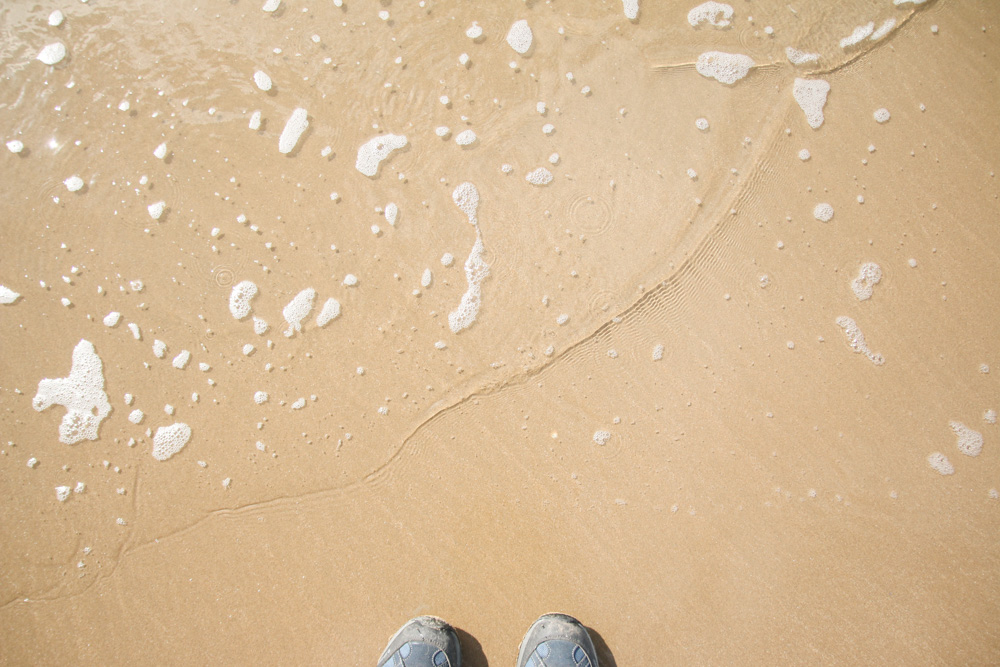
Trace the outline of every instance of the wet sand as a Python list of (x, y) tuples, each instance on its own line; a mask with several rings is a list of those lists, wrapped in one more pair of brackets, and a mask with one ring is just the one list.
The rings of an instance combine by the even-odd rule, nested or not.
[[(0, 150), (0, 283), (21, 297), (0, 307), (0, 487), (5, 503), (0, 532), (0, 660), (7, 664), (248, 663), (373, 665), (389, 636), (412, 615), (436, 613), (459, 628), (467, 664), (511, 664), (527, 625), (545, 611), (573, 613), (593, 631), (602, 664), (988, 664), (1000, 661), (996, 603), (1000, 574), (997, 426), (983, 416), (998, 408), (999, 184), (997, 9), (990, 2), (735, 3), (731, 27), (689, 26), (687, 5), (641, 4), (637, 20), (626, 19), (620, 2), (527, 3), (283, 2), (273, 15), (246, 1), (215, 4), (94, 1), (51, 6), (14, 2), (2, 9), (0, 129), (24, 151)], [(93, 440), (59, 442), (64, 407), (32, 408), (41, 379), (66, 378), (79, 341), (93, 343), (111, 410)], [(479, 237), (488, 270), (475, 323), (455, 334), (448, 322), (469, 287), (463, 265)], [(709, 50), (749, 55), (757, 65), (731, 86), (700, 74), (695, 62)], [(830, 83), (822, 126), (813, 130), (792, 93), (796, 77)], [(408, 137), (371, 178), (355, 169), (359, 146), (386, 132)], [(157, 428), (188, 424), (191, 438), (166, 461), (152, 457)], [(313, 309), (290, 338), (282, 310), (307, 287), (316, 291)], [(257, 285), (250, 318), (234, 319), (229, 296), (241, 280)], [(295, 108), (307, 109), (309, 126), (286, 155), (278, 140)], [(885, 37), (840, 48), (857, 26), (897, 21)], [(533, 48), (521, 56), (504, 39), (518, 18), (533, 29)], [(851, 284), (867, 261), (881, 267), (869, 299), (859, 300)], [(452, 196), (467, 181), (480, 194), (475, 227)], [(853, 319), (878, 363), (853, 350), (837, 318)], [(962, 453), (951, 421), (982, 434), (981, 454)], [(35, 60), (40, 49), (58, 39), (69, 54), (53, 67)], [(337, 299), (341, 315), (320, 327), (315, 318), (327, 298)], [(785, 46), (820, 54), (817, 63), (792, 65)], [(942, 476), (927, 460), (937, 451), (955, 471)], [(554, 176), (542, 187), (524, 177), (542, 166)], [(274, 81), (268, 93), (254, 85), (258, 69)], [(467, 128), (478, 136), (470, 147), (454, 141)], [(824, 202), (835, 212), (825, 223), (813, 213)], [(54, 488), (86, 486), (60, 502)], [(479, 42), (464, 34), (475, 20), (484, 30)], [(85, 187), (70, 193), (63, 181), (76, 174)], [(53, 9), (66, 13), (60, 27), (47, 24)]]

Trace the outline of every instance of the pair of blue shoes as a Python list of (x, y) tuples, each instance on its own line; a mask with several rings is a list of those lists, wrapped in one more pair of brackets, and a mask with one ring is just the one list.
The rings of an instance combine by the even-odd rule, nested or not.
[[(562, 614), (544, 614), (530, 627), (520, 645), (516, 667), (599, 667), (593, 643), (586, 629), (576, 618)], [(442, 619), (432, 616), (422, 616), (410, 620), (392, 637), (378, 662), (378, 667), (461, 667), (461, 652), (458, 638), (453, 628)]]

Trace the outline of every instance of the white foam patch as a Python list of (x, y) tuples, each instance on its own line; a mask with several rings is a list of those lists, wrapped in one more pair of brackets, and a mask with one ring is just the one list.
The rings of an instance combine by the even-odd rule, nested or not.
[(254, 400), (256, 404), (260, 405), (268, 401), (269, 397), (267, 392), (261, 391), (257, 391), (254, 395)]
[(253, 78), (254, 82), (258, 89), (265, 92), (270, 91), (273, 84), (270, 76), (264, 72), (259, 70), (254, 73)]
[(927, 0), (894, 0), (894, 5), (899, 6), (904, 4), (911, 3), (917, 5), (923, 4)]
[(64, 19), (64, 14), (59, 10), (55, 10), (50, 13), (48, 20), (48, 24), (53, 27), (57, 27), (63, 23)]
[(74, 175), (64, 180), (64, 184), (69, 192), (76, 192), (80, 190), (84, 187), (84, 182), (82, 178), (78, 175)]
[(792, 47), (786, 47), (785, 52), (788, 59), (793, 65), (801, 65), (818, 61), (820, 53), (810, 53), (799, 50)]
[(463, 182), (453, 192), (453, 202), (468, 216), (468, 222), (476, 228), (476, 240), (465, 263), (465, 272), (468, 286), (459, 305), (448, 317), (449, 327), (453, 333), (457, 333), (469, 327), (475, 321), (481, 306), (481, 283), (489, 274), (489, 267), (482, 257), (484, 247), (478, 226), (477, 212), (480, 199), (478, 191), (471, 182)]
[(129, 322), (127, 326), (131, 332), (135, 340), (141, 340), (142, 336), (141, 331), (137, 324)]
[(840, 40), (839, 44), (841, 48), (846, 49), (857, 44), (870, 36), (874, 31), (875, 26), (874, 22), (868, 22), (870, 23), (855, 28), (850, 35)]
[(881, 124), (889, 121), (891, 116), (890, 112), (885, 108), (880, 108), (873, 113), (873, 116), (876, 121)]
[(826, 103), (828, 94), (830, 90), (830, 85), (826, 80), (818, 79), (808, 79), (796, 78), (793, 87), (793, 97), (805, 114), (807, 122), (811, 128), (816, 129), (820, 127), (824, 121), (823, 109)]
[(593, 441), (598, 445), (603, 446), (609, 441), (611, 437), (611, 432), (604, 430), (597, 430), (593, 435)]
[(51, 379), (42, 379), (31, 406), (37, 411), (42, 411), (55, 404), (65, 407), (67, 411), (59, 427), (59, 440), (66, 444), (74, 444), (84, 439), (97, 440), (100, 423), (112, 410), (104, 389), (103, 367), (92, 343), (82, 339), (73, 349), (71, 370), (67, 378)]
[(381, 163), (394, 151), (404, 148), (407, 144), (407, 139), (404, 135), (387, 134), (374, 137), (365, 143), (359, 148), (355, 166), (358, 171), (369, 177), (375, 177), (378, 173)]
[(699, 5), (690, 10), (687, 17), (689, 24), (693, 27), (697, 27), (703, 23), (707, 23), (717, 28), (725, 28), (730, 26), (733, 15), (733, 7), (724, 3), (710, 1)]
[(529, 51), (531, 47), (533, 39), (533, 34), (526, 20), (521, 19), (515, 22), (511, 27), (506, 37), (507, 42), (513, 50), (522, 55)]
[(639, 0), (622, 0), (624, 14), (626, 18), (633, 21), (638, 18), (639, 8)]
[(879, 265), (869, 261), (861, 266), (857, 277), (852, 281), (851, 286), (854, 293), (858, 299), (863, 301), (870, 299), (873, 293), (873, 287), (881, 281), (882, 277), (882, 272)]
[(946, 456), (938, 452), (934, 452), (927, 457), (927, 460), (930, 467), (942, 475), (949, 475), (954, 474), (955, 471), (953, 466)]
[(254, 130), (259, 130), (261, 125), (262, 115), (260, 110), (255, 110), (252, 114), (249, 123), (249, 129)]
[(116, 311), (112, 311), (107, 315), (103, 318), (103, 324), (110, 328), (116, 327), (119, 322), (121, 317), (120, 313)]
[(138, 409), (133, 409), (130, 413), (128, 417), (129, 422), (136, 425), (140, 424), (143, 420), (145, 415), (142, 410)]
[(257, 287), (252, 281), (242, 281), (235, 285), (232, 289), (229, 301), (229, 308), (231, 313), (235, 319), (240, 320), (245, 318), (249, 315), (251, 308), (251, 300), (259, 292)]
[(317, 317), (316, 322), (317, 326), (322, 327), (340, 315), (341, 309), (340, 303), (335, 298), (328, 298), (321, 309)]
[(461, 146), (469, 146), (476, 142), (477, 136), (473, 130), (469, 129), (458, 134), (455, 138), (456, 143)]
[(841, 316), (836, 319), (836, 324), (844, 330), (846, 337), (851, 348), (854, 352), (863, 354), (876, 365), (884, 365), (884, 357), (880, 354), (872, 352), (868, 346), (864, 336), (857, 324), (853, 319), (845, 316)]
[(652, 361), (658, 361), (662, 360), (664, 352), (664, 347), (661, 343), (654, 346), (652, 353)]
[(266, 0), (265, 4), (262, 6), (262, 10), (270, 13), (274, 12), (279, 8), (281, 0)]
[(267, 322), (264, 320), (255, 316), (253, 318), (253, 325), (255, 334), (262, 335), (266, 333), (269, 327)]
[(547, 168), (539, 167), (526, 175), (526, 181), (537, 186), (543, 186), (551, 183), (553, 179), (553, 175)]
[(161, 217), (164, 211), (166, 206), (164, 201), (159, 201), (148, 206), (147, 210), (149, 214), (152, 219), (157, 220)]
[(165, 142), (160, 144), (154, 149), (153, 153), (156, 158), (161, 159), (165, 159), (167, 152), (167, 145)]
[(72, 489), (69, 486), (61, 485), (55, 487), (56, 496), (59, 502), (64, 502), (70, 497)]
[(161, 359), (164, 358), (167, 348), (166, 343), (155, 338), (152, 346), (153, 352), (156, 357)]
[(159, 461), (165, 461), (180, 451), (188, 442), (191, 436), (191, 429), (186, 423), (175, 423), (169, 426), (158, 428), (153, 438), (152, 456)]
[(874, 31), (870, 38), (871, 41), (877, 41), (886, 35), (894, 29), (897, 22), (895, 18), (890, 17), (881, 24), (878, 29)]
[(813, 214), (814, 218), (822, 222), (829, 222), (832, 218), (834, 214), (834, 208), (828, 203), (819, 203), (814, 208)]
[(46, 45), (37, 55), (37, 59), (47, 65), (54, 65), (62, 61), (67, 56), (67, 50), (64, 44), (60, 42), (57, 42)]
[(395, 226), (396, 222), (398, 218), (399, 211), (398, 206), (394, 203), (390, 202), (390, 203), (386, 205), (384, 212), (384, 216), (386, 220), (391, 226)]
[(20, 294), (0, 284), (0, 304), (12, 304), (20, 298)]
[(303, 108), (296, 108), (286, 122), (286, 124), (279, 138), (279, 152), (283, 154), (288, 154), (294, 149), (302, 135), (309, 126), (307, 110)]
[(983, 437), (981, 433), (972, 429), (960, 422), (956, 421), (950, 421), (949, 424), (957, 439), (956, 444), (958, 448), (963, 454), (973, 457), (978, 456), (981, 452), (983, 444)]
[(430, 268), (426, 268), (422, 275), (421, 280), (421, 286), (425, 288), (430, 287), (431, 283), (432, 285), (433, 276)]
[(308, 316), (312, 309), (316, 293), (313, 288), (306, 288), (297, 294), (285, 307), (282, 312), (283, 317), (288, 325), (288, 329), (284, 332), (286, 337), (291, 337), (295, 331), (301, 332), (302, 326), (302, 320)]
[(22, 152), (24, 148), (24, 145), (22, 141), (14, 139), (6, 142), (6, 146), (10, 152), (17, 154)]
[(466, 31), (466, 36), (474, 41), (481, 39), (483, 35), (483, 30), (481, 26), (479, 26), (477, 22), (473, 21), (471, 25)]
[(726, 85), (731, 85), (744, 78), (755, 64), (751, 57), (741, 54), (734, 54), (716, 51), (702, 53), (698, 58), (696, 64), (696, 71), (707, 78), (712, 78)]
[(176, 355), (172, 362), (173, 366), (178, 369), (184, 369), (189, 361), (191, 357), (191, 353), (187, 350), (183, 350), (177, 355)]

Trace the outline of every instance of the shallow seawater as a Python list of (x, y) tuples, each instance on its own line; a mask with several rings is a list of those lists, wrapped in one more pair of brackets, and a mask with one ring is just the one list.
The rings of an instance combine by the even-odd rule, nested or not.
[(0, 545), (4, 662), (371, 662), (405, 619), (432, 612), (459, 626), (471, 664), (512, 660), (523, 630), (543, 611), (574, 613), (598, 634), (602, 664), (859, 661), (874, 655), (960, 663), (999, 660), (992, 621), (1000, 567), (997, 432), (998, 241), (997, 10), (989, 1), (732, 2), (731, 11), (642, 0), (634, 20), (623, 2), (282, 1), (272, 13), (250, 2), (7, 2), (0, 18), (0, 346), (0, 489), (5, 500)]

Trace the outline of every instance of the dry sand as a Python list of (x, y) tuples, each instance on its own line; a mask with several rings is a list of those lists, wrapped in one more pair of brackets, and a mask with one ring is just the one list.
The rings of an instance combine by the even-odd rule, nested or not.
[[(983, 413), (1000, 408), (997, 305), (1000, 301), (998, 6), (989, 0), (738, 2), (729, 28), (688, 25), (689, 5), (642, 0), (637, 20), (626, 19), (620, 0), (497, 3), (284, 0), (272, 15), (250, 0), (221, 3), (94, 0), (51, 4), (14, 1), (0, 8), (0, 132), (24, 143), (20, 154), (0, 149), (0, 283), (22, 296), (0, 307), (0, 661), (6, 664), (374, 664), (388, 636), (414, 614), (439, 614), (459, 628), (467, 665), (512, 665), (522, 632), (543, 611), (571, 612), (592, 629), (603, 664), (987, 664), (1000, 662), (1000, 513), (997, 427)], [(68, 377), (73, 349), (83, 339), (96, 349), (111, 410), (94, 441), (59, 442), (64, 408), (32, 409), (40, 380)], [(488, 266), (476, 322), (456, 335), (447, 321), (468, 288), (463, 265), (478, 237)], [(756, 66), (731, 86), (698, 74), (699, 54), (712, 51), (749, 55)], [(796, 77), (830, 83), (822, 126), (813, 130), (792, 94)], [(370, 179), (354, 167), (360, 145), (386, 132), (408, 137)], [(259, 288), (251, 313), (269, 323), (263, 336), (228, 311), (232, 286), (247, 279)], [(157, 428), (189, 424), (191, 439), (166, 461), (151, 456)], [(282, 310), (307, 287), (317, 294), (300, 332), (286, 338)], [(307, 109), (308, 127), (286, 155), (278, 140), (295, 108)], [(983, 434), (982, 452), (973, 458), (957, 448), (952, 420)], [(851, 284), (867, 261), (883, 272), (867, 301), (856, 298)], [(886, 37), (840, 48), (857, 26), (897, 21)], [(476, 227), (451, 198), (464, 181), (480, 193)], [(534, 43), (523, 57), (506, 44), (507, 30), (527, 19)], [(854, 320), (878, 365), (850, 347), (839, 317)], [(53, 67), (35, 60), (41, 48), (59, 40), (69, 54)], [(314, 318), (329, 297), (342, 312), (321, 329)], [(934, 451), (948, 458), (955, 474), (941, 476), (927, 462)], [(818, 62), (791, 65), (786, 46), (819, 55)], [(554, 174), (545, 187), (524, 180), (540, 166)], [(86, 484), (61, 503), (54, 488)], [(274, 82), (266, 93), (253, 82), (259, 69)], [(813, 216), (821, 202), (835, 210), (827, 223)], [(468, 147), (454, 141), (467, 128), (478, 136)], [(192, 355), (183, 370), (170, 363), (184, 349)], [(484, 32), (479, 42), (464, 34), (475, 20)], [(85, 186), (71, 193), (63, 181), (76, 174)], [(123, 313), (115, 328), (101, 322), (111, 310)], [(66, 13), (59, 28), (47, 23), (53, 9)], [(398, 205), (394, 226), (380, 210)]]

